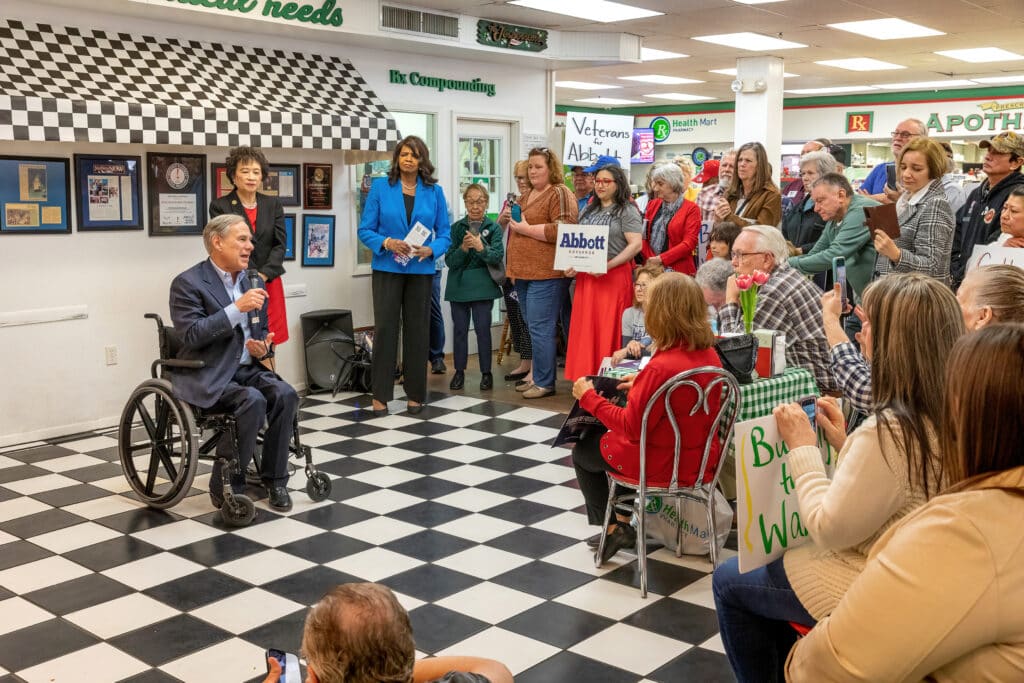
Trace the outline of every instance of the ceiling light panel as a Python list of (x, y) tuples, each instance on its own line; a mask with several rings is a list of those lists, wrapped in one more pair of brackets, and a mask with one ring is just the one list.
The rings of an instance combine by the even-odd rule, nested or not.
[(940, 89), (950, 87), (972, 86), (976, 84), (974, 81), (962, 79), (949, 79), (941, 81), (934, 81), (912, 82), (881, 84), (875, 84), (873, 87), (880, 89), (893, 90)]
[(829, 27), (879, 40), (889, 40), (946, 35), (942, 32), (897, 18), (879, 19), (828, 24)]
[(507, 4), (604, 23), (618, 22), (663, 15), (663, 13), (623, 4), (606, 0), (513, 0)]
[(978, 63), (1002, 61), (1010, 61), (1024, 59), (1024, 55), (1017, 54), (1000, 48), (988, 47), (983, 48), (963, 49), (958, 50), (936, 51), (935, 54), (948, 57), (962, 61), (974, 63)]
[(694, 40), (757, 52), (773, 50), (800, 48), (808, 47), (803, 44), (750, 32), (739, 32), (741, 33), (722, 34), (693, 37)]
[[(737, 68), (727, 68), (725, 69), (717, 69), (709, 70), (709, 73), (713, 73), (735, 77), (737, 74)], [(785, 78), (798, 77), (798, 74), (786, 73), (785, 71), (782, 76)]]
[(785, 89), (784, 93), (805, 95), (826, 94), (836, 94), (856, 92), (860, 92), (876, 90), (876, 88), (869, 86), (837, 86), (830, 87), (803, 89)]
[(633, 81), (666, 85), (693, 84), (703, 83), (705, 81), (686, 78), (651, 74), (653, 75), (644, 75), (619, 77), (620, 80), (626, 80)]
[(577, 81), (556, 81), (554, 86), (562, 88), (581, 90), (593, 90), (616, 89), (620, 88), (622, 86), (614, 85), (610, 85)]
[(816, 61), (816, 64), (853, 71), (875, 71), (886, 70), (903, 69), (907, 68), (904, 66), (870, 58), (859, 57), (861, 58), (853, 58), (832, 60)]
[(1024, 75), (1017, 75), (1013, 76), (988, 77), (980, 78), (973, 78), (972, 80), (977, 83), (988, 84), (1007, 84), (1024, 83)]
[(711, 97), (679, 93), (660, 93), (658, 94), (651, 94), (643, 95), (643, 97), (676, 101), (705, 101), (715, 99)]
[(644, 62), (662, 60), (684, 58), (690, 57), (686, 54), (673, 52), (644, 47), (641, 47), (641, 61)]
[(601, 105), (620, 105), (643, 104), (643, 101), (631, 100), (627, 99), (604, 97), (593, 97), (595, 98), (577, 99), (573, 101)]
[(771, 3), (780, 2), (784, 0), (733, 0), (740, 4), (750, 5), (767, 4)]

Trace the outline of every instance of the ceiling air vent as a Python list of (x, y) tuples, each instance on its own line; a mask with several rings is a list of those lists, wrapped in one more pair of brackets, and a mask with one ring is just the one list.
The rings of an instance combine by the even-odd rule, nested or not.
[(382, 28), (457, 39), (459, 31), (459, 22), (458, 17), (387, 5), (382, 5), (381, 22)]

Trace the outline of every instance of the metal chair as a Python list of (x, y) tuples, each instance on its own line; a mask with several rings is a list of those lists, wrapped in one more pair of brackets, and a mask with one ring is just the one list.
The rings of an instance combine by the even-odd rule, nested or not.
[[(714, 494), (742, 401), (739, 386), (731, 374), (719, 367), (706, 366), (685, 371), (667, 380), (650, 398), (643, 413), (640, 441), (640, 475), (638, 480), (627, 479), (608, 471), (609, 496), (595, 563), (599, 567), (614, 506), (631, 498), (640, 503), (636, 506), (638, 518), (637, 545), (641, 597), (647, 597), (646, 519), (646, 496), (653, 494), (675, 499), (677, 516), (681, 517), (682, 500), (687, 499), (704, 504), (708, 523), (711, 561), (714, 567), (718, 562)], [(679, 465), (682, 440), (679, 424), (671, 405), (672, 395), (681, 387), (691, 387), (696, 393), (696, 399), (687, 416), (692, 417), (700, 410), (707, 415), (712, 415), (708, 400), (716, 390), (720, 392), (720, 402), (704, 445), (699, 472), (692, 486), (680, 486), (678, 480)], [(648, 419), (658, 401), (662, 401), (674, 433), (674, 453), (671, 480), (667, 482), (648, 482), (646, 470)], [(717, 441), (719, 448), (713, 477), (704, 483), (713, 447)], [(682, 531), (680, 527), (677, 538), (676, 555), (681, 557)], [(630, 493), (616, 495), (616, 486), (631, 490)], [(704, 376), (710, 376), (705, 381), (697, 382)]]

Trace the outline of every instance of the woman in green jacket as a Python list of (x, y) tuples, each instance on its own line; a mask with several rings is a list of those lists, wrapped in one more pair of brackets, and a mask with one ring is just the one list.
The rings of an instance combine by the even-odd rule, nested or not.
[(451, 226), (451, 244), (445, 259), (448, 270), (445, 300), (450, 302), (453, 325), (453, 349), (455, 372), (450, 384), (452, 391), (464, 388), (468, 351), (468, 328), (471, 315), (476, 335), (481, 376), (480, 390), (488, 390), (493, 388), (491, 330), (491, 314), (494, 300), (502, 295), (487, 267), (504, 266), (504, 250), (501, 227), (485, 215), (489, 199), (488, 192), (481, 184), (473, 183), (462, 193), (467, 215)]

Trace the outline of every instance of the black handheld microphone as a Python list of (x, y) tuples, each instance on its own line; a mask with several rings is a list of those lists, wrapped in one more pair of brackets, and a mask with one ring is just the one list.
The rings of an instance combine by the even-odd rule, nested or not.
[[(251, 269), (246, 272), (247, 274), (251, 288), (262, 288), (262, 281), (256, 269)], [(260, 321), (259, 312), (259, 308), (251, 310), (250, 315), (250, 325), (258, 325)]]

